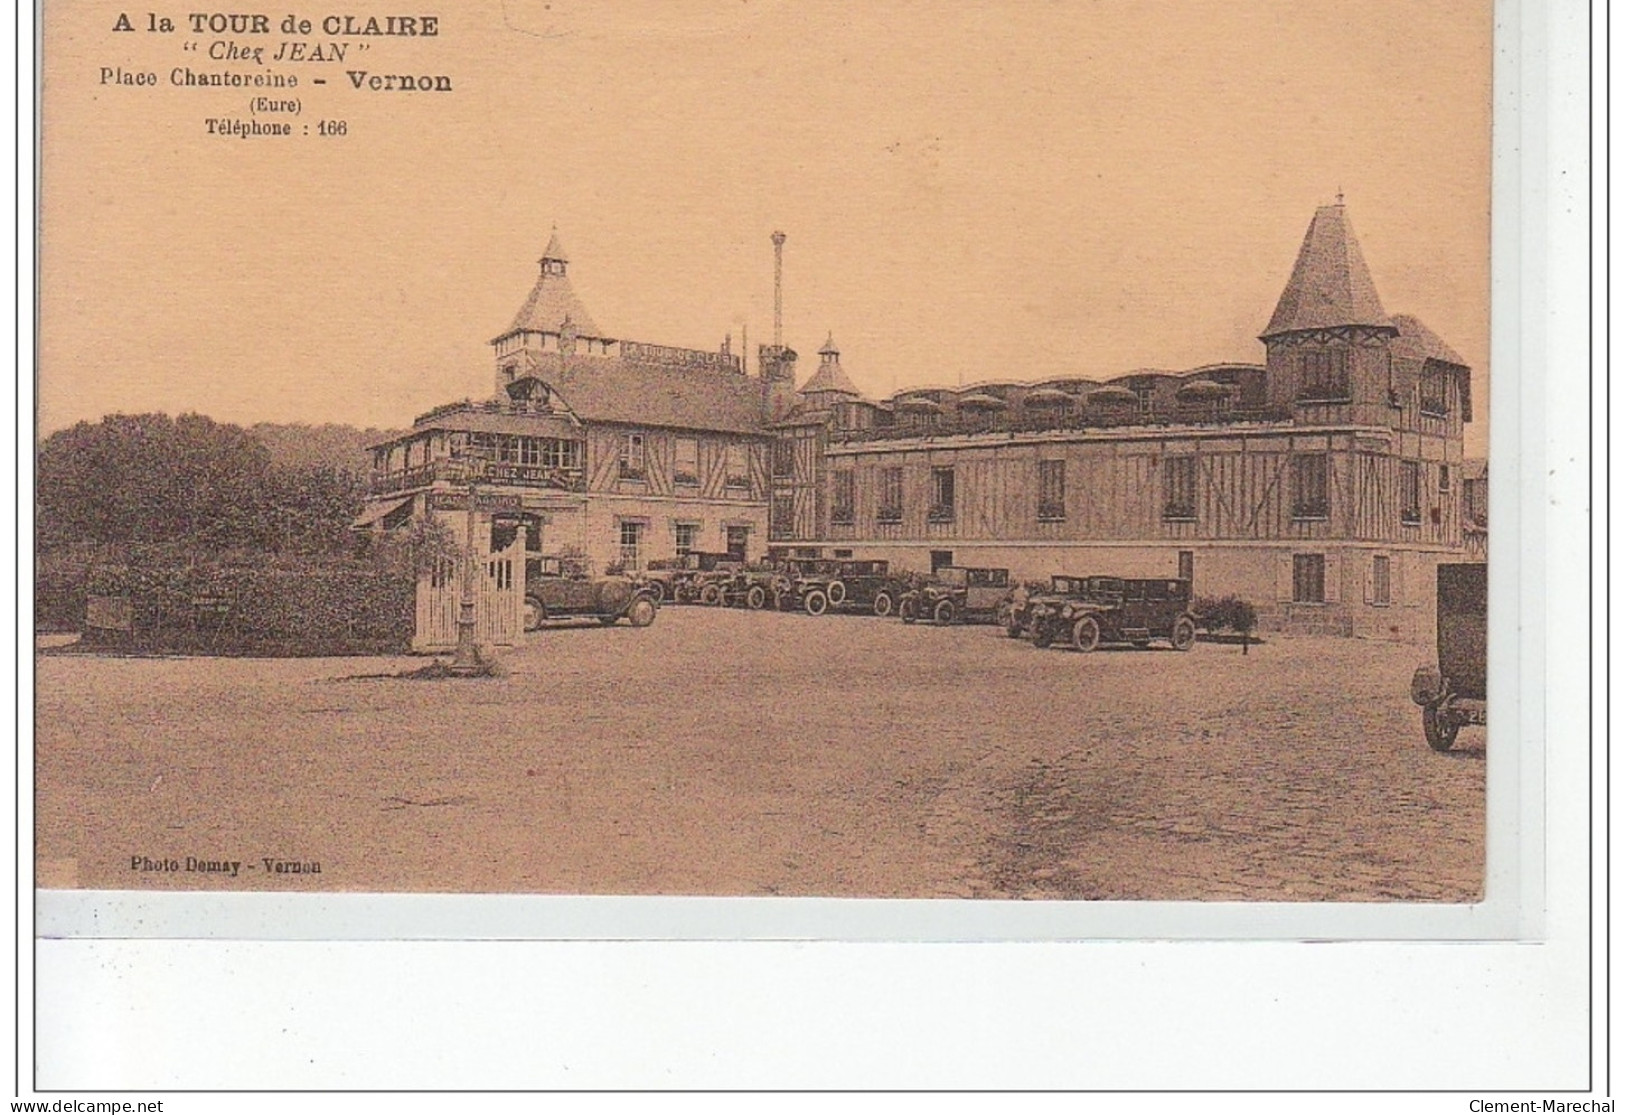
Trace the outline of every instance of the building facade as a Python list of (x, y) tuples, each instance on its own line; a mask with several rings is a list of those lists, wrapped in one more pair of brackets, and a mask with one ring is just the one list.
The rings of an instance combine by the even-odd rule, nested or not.
[(1255, 603), (1265, 629), (1409, 639), (1432, 637), (1435, 565), (1465, 556), (1463, 423), (1472, 419), (1469, 371), (1464, 361), (1416, 318), (1384, 311), (1341, 203), (1317, 210), (1275, 311), (1262, 334), (1264, 363), (1211, 365), (1180, 373), (1141, 372), (1102, 382), (1074, 379), (904, 391), (877, 403), (861, 398), (830, 341), (796, 408), (775, 423), (771, 535), (779, 543), (833, 554), (883, 558), (916, 570), (949, 564), (1008, 567), (1017, 578), (1035, 580), (1059, 573), (1188, 577), (1199, 595), (1238, 595)]
[(452, 403), (419, 416), (408, 433), (373, 448), (373, 473), (369, 503), (357, 525), (388, 531), (425, 515), (442, 516), (461, 538), (470, 497), (469, 468), (479, 470), (473, 492), (476, 537), (496, 551), (523, 530), (529, 553), (577, 557), (596, 570), (644, 567), (650, 559), (690, 551), (730, 551), (742, 558), (766, 547), (769, 455), (773, 442), (766, 425), (771, 380), (745, 375), (742, 359), (725, 344), (714, 353), (606, 337), (580, 302), (569, 279), (567, 255), (555, 234), (542, 256), (538, 280), (509, 327), (491, 342), (496, 359), (492, 397)]

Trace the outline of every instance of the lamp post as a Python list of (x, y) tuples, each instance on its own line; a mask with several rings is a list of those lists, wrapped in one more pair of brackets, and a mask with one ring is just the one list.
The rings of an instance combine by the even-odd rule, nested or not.
[(475, 676), (486, 672), (486, 664), (482, 662), (476, 644), (475, 563), (476, 559), (474, 541), (476, 488), (489, 463), (488, 459), (475, 451), (469, 449), (453, 456), (465, 480), (467, 502), (464, 545), (457, 624), (457, 639), (452, 660), (447, 670), (454, 676)]

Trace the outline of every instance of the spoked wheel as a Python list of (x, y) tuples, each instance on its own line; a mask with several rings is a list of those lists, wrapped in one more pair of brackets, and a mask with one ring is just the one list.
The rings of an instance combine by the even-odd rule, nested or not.
[(828, 599), (823, 591), (814, 589), (806, 593), (803, 602), (803, 608), (810, 616), (822, 616), (828, 609)]
[(1098, 622), (1093, 616), (1083, 616), (1073, 625), (1072, 640), (1074, 648), (1079, 651), (1088, 652), (1094, 651), (1099, 646), (1101, 634)]
[(1048, 648), (1054, 642), (1054, 624), (1050, 622), (1036, 623), (1032, 630), (1032, 642), (1034, 646), (1040, 649)]
[(1196, 625), (1189, 616), (1181, 616), (1174, 624), (1170, 638), (1170, 643), (1175, 650), (1182, 651), (1189, 651), (1194, 646), (1196, 639)]
[(1429, 704), (1423, 707), (1422, 712), (1424, 734), (1431, 748), (1438, 752), (1446, 752), (1451, 749), (1459, 731), (1460, 724), (1443, 714), (1441, 706)]
[(752, 585), (747, 592), (745, 601), (748, 608), (752, 610), (761, 610), (767, 605), (767, 590), (761, 585)]
[(876, 594), (873, 604), (873, 611), (876, 616), (884, 618), (892, 614), (894, 605), (891, 595), (884, 590)]
[(938, 602), (933, 612), (934, 622), (945, 625), (954, 623), (956, 616), (956, 609), (952, 600), (945, 599)]
[(523, 613), (523, 630), (529, 632), (538, 630), (541, 626), (546, 617), (545, 608), (539, 598), (532, 596), (526, 596), (524, 600)]
[(653, 623), (657, 610), (657, 605), (653, 600), (647, 597), (641, 597), (633, 602), (627, 613), (627, 618), (633, 627), (646, 627)]
[(721, 603), (722, 595), (720, 587), (714, 584), (707, 584), (700, 591), (699, 600), (702, 605), (715, 606)]
[(827, 596), (830, 604), (838, 606), (845, 602), (847, 595), (847, 590), (844, 582), (837, 580), (830, 583), (827, 589)]

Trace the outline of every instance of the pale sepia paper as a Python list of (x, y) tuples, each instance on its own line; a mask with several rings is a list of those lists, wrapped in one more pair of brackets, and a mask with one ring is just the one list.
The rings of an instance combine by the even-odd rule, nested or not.
[[(432, 406), (491, 393), (490, 339), (512, 318), (554, 229), (569, 248), (572, 282), (607, 334), (703, 350), (768, 342), (774, 318), (770, 230), (787, 229), (782, 330), (807, 376), (828, 333), (859, 390), (877, 400), (907, 389), (1262, 361), (1259, 339), (1311, 216), (1344, 199), (1387, 310), (1417, 314), (1470, 365), (1477, 411), (1462, 440), (1467, 456), (1486, 455), (1489, 402), (1490, 9), (1485, 4), (1002, 5), (538, 4), (500, 3), (436, 13), (435, 35), (349, 35), (384, 12), (264, 11), (264, 25), (98, 4), (50, 6), (44, 16), (39, 435), (111, 413), (198, 411), (222, 422), (329, 422), (398, 431)], [(519, 691), (557, 677), (566, 691), (510, 713), (512, 770), (441, 770), (426, 781), (337, 782), (379, 748), (421, 748), (437, 762), (458, 749), (458, 714), (429, 692), (398, 708), (346, 679), (370, 666), (194, 660), (165, 675), (177, 703), (143, 687), (147, 663), (91, 663), (66, 704), (151, 722), (151, 739), (190, 724), (173, 771), (147, 753), (82, 757), (129, 830), (103, 824), (92, 847), (68, 839), (69, 785), (42, 784), (41, 884), (48, 888), (943, 898), (1113, 899), (1468, 903), (1511, 895), (1482, 887), (1484, 755), (1431, 766), (1404, 695), (1405, 673), (1430, 652), (1344, 642), (1325, 653), (1403, 705), (1407, 735), (1393, 779), (1419, 788), (1421, 827), (1403, 853), (1365, 844), (1361, 796), (1265, 770), (1258, 785), (1183, 791), (1184, 816), (1134, 813), (1127, 827), (1195, 844), (1143, 867), (1132, 843), (1083, 881), (1066, 865), (997, 873), (1030, 860), (1031, 831), (984, 832), (981, 819), (1030, 793), (1053, 795), (1037, 843), (1065, 853), (1074, 825), (1111, 827), (1116, 798), (1070, 798), (1049, 779), (1052, 746), (1022, 757), (1019, 725), (967, 722), (979, 745), (931, 755), (960, 712), (911, 706), (909, 677), (940, 653), (921, 641), (890, 677), (856, 635), (857, 691), (798, 690), (796, 636), (781, 632), (720, 655), (780, 668), (756, 714), (724, 720), (738, 737), (685, 767), (683, 727), (710, 700), (698, 658), (663, 678), (627, 677), (627, 707), (584, 711), (613, 722), (596, 759), (559, 766), (547, 752), (552, 726), (571, 716), (571, 671), (620, 668), (574, 631), (518, 660)], [(1058, 670), (1036, 694), (1010, 689), (1009, 646), (987, 641), (975, 650), (994, 672), (964, 679), (965, 702), (1088, 702)], [(224, 862), (323, 862), (321, 879), (172, 876), (116, 866), (189, 857)], [(827, 747), (791, 748), (802, 774), (780, 775), (774, 741), (811, 697), (831, 722), (861, 725)], [(1198, 855), (1261, 795), (1281, 809), (1262, 852)], [(297, 89), (195, 88), (179, 71), (297, 74)], [(1256, 727), (1315, 741), (1324, 727), (1308, 706)], [(811, 828), (796, 826), (798, 792), (847, 801)], [(1235, 691), (1244, 676), (1201, 672), (1145, 684)], [(876, 705), (913, 720), (919, 752), (877, 729)], [(620, 763), (647, 738), (675, 752), (657, 763)], [(1424, 906), (1403, 935), (1450, 934)], [(302, 795), (286, 764), (306, 764), (325, 792)], [(1294, 669), (1313, 671), (1322, 651), (1290, 643)], [(287, 138), (231, 134), (253, 124), (289, 125)], [(260, 96), (299, 99), (295, 114), (254, 107)], [(342, 60), (293, 62), (288, 41)], [(1143, 684), (1132, 667), (1106, 682), (1117, 693)], [(1443, 876), (1407, 863), (1458, 854)], [(1203, 757), (1187, 751), (1182, 776), (1200, 785)], [(963, 936), (997, 933), (947, 912)], [(288, 16), (314, 22), (311, 34), (282, 34)], [(555, 777), (532, 815), (524, 792)], [(886, 911), (858, 935), (896, 932)], [(1253, 712), (1223, 712), (1244, 739)], [(870, 750), (901, 756), (875, 776)], [(1078, 736), (1111, 745), (1111, 724)], [(1227, 932), (1258, 932), (1247, 912)], [(655, 630), (694, 619), (675, 609)]]

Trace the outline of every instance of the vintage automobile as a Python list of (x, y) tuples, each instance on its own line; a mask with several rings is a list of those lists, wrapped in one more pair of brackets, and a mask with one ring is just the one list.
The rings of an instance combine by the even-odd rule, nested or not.
[(1008, 569), (944, 566), (918, 585), (907, 590), (898, 602), (898, 613), (905, 623), (913, 623), (923, 619), (942, 624), (961, 622), (997, 623), (1001, 606), (1009, 601), (1010, 582)]
[(1450, 751), (1463, 724), (1486, 724), (1487, 567), (1486, 563), (1439, 564), (1436, 575), (1437, 603), (1436, 662), (1418, 667), (1411, 682), (1411, 697), (1421, 708), (1424, 735), (1430, 747), (1439, 752)]
[(701, 602), (759, 610), (767, 607), (782, 589), (782, 579), (777, 564), (765, 562), (735, 563), (725, 576), (708, 580)]
[(903, 578), (891, 573), (889, 563), (883, 560), (788, 559), (781, 564), (782, 573), (776, 597), (778, 607), (784, 610), (803, 610), (816, 617), (830, 610), (857, 612), (885, 617), (893, 613), (904, 590)]
[(625, 575), (590, 576), (557, 557), (540, 557), (527, 560), (523, 626), (526, 631), (536, 631), (545, 621), (566, 618), (594, 618), (607, 627), (624, 618), (634, 627), (646, 627), (654, 621), (658, 608), (654, 593), (645, 582)]
[(1034, 645), (1041, 648), (1066, 639), (1075, 650), (1089, 652), (1106, 643), (1128, 644), (1139, 647), (1148, 646), (1153, 639), (1165, 639), (1175, 650), (1188, 651), (1196, 644), (1197, 622), (1189, 610), (1191, 597), (1189, 581), (1175, 578), (1136, 578), (1089, 577), (1081, 595), (1056, 602), (1056, 606), (1033, 617), (1030, 628)]
[(1012, 639), (1032, 635), (1035, 621), (1047, 618), (1070, 601), (1089, 598), (1091, 594), (1090, 581), (1100, 582), (1109, 579), (1066, 575), (1054, 575), (1047, 584), (1018, 586), (1000, 608), (999, 621)]
[(730, 554), (692, 551), (669, 559), (656, 559), (649, 562), (644, 578), (655, 597), (657, 604), (698, 602), (700, 593), (699, 582), (704, 574), (715, 570), (719, 563), (728, 563)]

